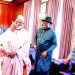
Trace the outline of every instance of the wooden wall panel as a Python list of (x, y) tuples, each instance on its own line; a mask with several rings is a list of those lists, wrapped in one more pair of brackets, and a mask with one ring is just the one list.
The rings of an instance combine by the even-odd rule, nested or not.
[(0, 4), (0, 25), (2, 25), (6, 30), (11, 24), (11, 22), (15, 20), (18, 14), (19, 16), (19, 14), (23, 15), (24, 8), (24, 4), (21, 4), (17, 6), (8, 5), (4, 4)]
[(0, 4), (0, 24), (4, 25), (3, 26), (3, 27), (8, 28), (10, 26), (11, 22), (11, 21), (15, 19), (15, 6), (11, 7), (13, 6), (2, 4)]
[(23, 15), (24, 11), (24, 2), (23, 4), (16, 6), (16, 11), (17, 9), (16, 14), (16, 18), (17, 16), (18, 15)]

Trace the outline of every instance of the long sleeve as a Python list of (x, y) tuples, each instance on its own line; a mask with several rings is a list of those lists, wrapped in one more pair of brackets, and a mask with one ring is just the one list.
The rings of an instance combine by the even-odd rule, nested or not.
[(57, 45), (57, 41), (55, 33), (53, 33), (52, 40), (51, 38), (52, 44), (47, 50), (47, 52), (51, 52), (55, 49)]
[(34, 40), (34, 44), (37, 45), (38, 34), (38, 30), (37, 30)]
[(38, 45), (37, 44), (37, 33), (34, 39), (34, 44)]
[(9, 28), (6, 32), (1, 35), (0, 36), (0, 55), (2, 56), (6, 56), (9, 50), (7, 47), (9, 46), (7, 45), (10, 40), (12, 36), (12, 33), (10, 29)]
[(70, 53), (68, 56), (68, 59), (71, 60), (75, 60), (75, 46), (74, 48)]
[(0, 45), (10, 40), (12, 36), (12, 33), (10, 29), (9, 29), (1, 35), (0, 36)]

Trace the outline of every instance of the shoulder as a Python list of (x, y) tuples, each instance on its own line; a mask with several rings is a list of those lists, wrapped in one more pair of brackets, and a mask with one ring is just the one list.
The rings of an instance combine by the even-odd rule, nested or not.
[(27, 30), (23, 28), (22, 30), (21, 28), (21, 32), (29, 34), (28, 33), (28, 31)]
[(25, 29), (21, 29), (20, 32), (18, 32), (20, 36), (22, 36), (24, 38), (29, 36), (29, 32)]
[(54, 29), (50, 29), (49, 31), (50, 35), (51, 33), (53, 37), (56, 37), (56, 33)]
[(20, 35), (21, 33), (21, 37), (25, 39), (29, 39), (29, 33), (26, 29), (22, 29)]
[(55, 33), (55, 30), (50, 28), (49, 31), (51, 33)]
[(42, 31), (44, 29), (40, 28), (39, 27), (38, 31)]

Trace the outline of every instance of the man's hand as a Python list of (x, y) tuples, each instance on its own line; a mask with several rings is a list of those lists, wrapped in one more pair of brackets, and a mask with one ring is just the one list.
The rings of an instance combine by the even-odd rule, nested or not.
[(0, 48), (0, 56), (7, 56), (8, 52), (5, 52), (7, 51), (3, 48)]
[(0, 48), (0, 52), (5, 52), (5, 49), (4, 48)]
[(69, 59), (67, 58), (65, 59), (63, 59), (63, 61), (65, 65), (69, 63)]
[(12, 53), (8, 53), (8, 57), (12, 58), (16, 57), (14, 56), (17, 55), (17, 53), (15, 52), (10, 52)]
[(41, 53), (41, 58), (45, 58), (47, 54), (47, 51), (45, 51)]
[(34, 47), (35, 51), (37, 51), (37, 45), (32, 46)]
[(12, 23), (10, 27), (9, 27), (12, 32), (16, 30), (16, 23), (12, 21)]

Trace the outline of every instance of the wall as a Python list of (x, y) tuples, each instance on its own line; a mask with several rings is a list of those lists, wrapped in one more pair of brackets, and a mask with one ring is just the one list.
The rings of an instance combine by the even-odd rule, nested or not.
[(13, 6), (2, 4), (0, 4), (0, 26), (2, 24), (4, 28), (8, 28), (10, 25), (12, 20), (14, 20), (15, 16), (15, 6), (11, 7)]
[(23, 14), (24, 6), (24, 4), (21, 4), (17, 6), (8, 5), (4, 4), (0, 4), (0, 25), (1, 25), (6, 29), (10, 26), (12, 21), (14, 21), (18, 14)]
[(17, 12), (16, 10), (16, 18), (17, 16), (18, 15), (20, 14), (23, 15), (24, 9), (24, 4), (23, 4), (16, 6), (16, 8)]

